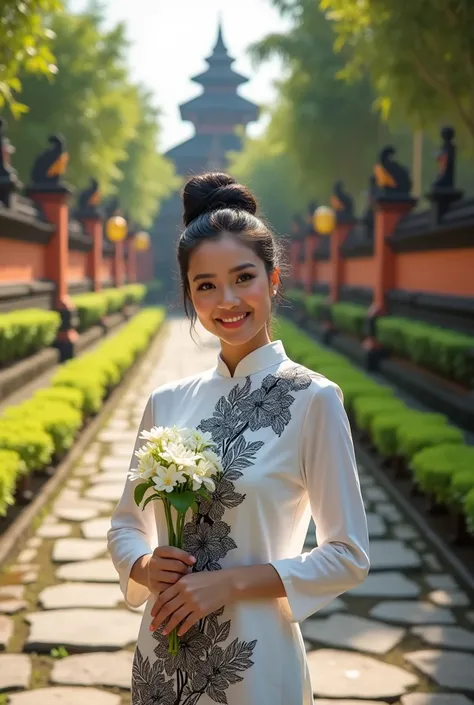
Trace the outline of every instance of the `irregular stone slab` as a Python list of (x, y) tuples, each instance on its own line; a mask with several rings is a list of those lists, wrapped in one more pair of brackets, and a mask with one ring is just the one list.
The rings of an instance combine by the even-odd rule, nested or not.
[(118, 651), (113, 653), (106, 653), (80, 654), (64, 658), (54, 663), (51, 679), (52, 683), (68, 685), (95, 686), (116, 687), (124, 689), (130, 689), (133, 660), (133, 653), (128, 651)]
[(451, 575), (445, 574), (434, 574), (428, 574), (423, 576), (425, 581), (429, 587), (435, 590), (439, 589), (444, 590), (456, 590), (460, 588), (458, 584)]
[(106, 540), (108, 530), (110, 529), (110, 518), (98, 518), (100, 519), (95, 519), (85, 522), (81, 525), (81, 529), (82, 533), (86, 539), (102, 539)]
[(428, 569), (429, 570), (441, 572), (442, 571), (442, 567), (439, 561), (435, 555), (433, 554), (425, 554), (424, 556), (424, 560), (425, 564)]
[(474, 634), (473, 632), (458, 626), (420, 626), (412, 628), (412, 632), (418, 636), (425, 642), (431, 645), (453, 649), (468, 650), (474, 651)]
[(25, 589), (23, 585), (5, 585), (0, 587), (0, 599), (10, 598), (21, 599), (23, 598)]
[(128, 416), (126, 417), (112, 417), (105, 428), (106, 431), (121, 431), (125, 430), (128, 431), (130, 425), (128, 420)]
[(97, 470), (94, 466), (81, 466), (74, 471), (74, 476), (80, 478), (86, 478), (91, 476), (95, 474)]
[(473, 611), (466, 613), (466, 616), (469, 621), (474, 624), (474, 611)]
[(124, 444), (130, 443), (132, 449), (136, 439), (136, 435), (133, 431), (113, 430), (106, 430), (101, 433), (98, 438), (101, 443), (110, 443), (114, 444), (116, 443), (126, 445)]
[(388, 495), (384, 490), (379, 487), (367, 487), (363, 492), (364, 496), (371, 501), (376, 502), (386, 502), (388, 499)]
[(101, 471), (90, 480), (90, 485), (109, 484), (120, 484), (124, 485), (127, 479), (128, 467), (113, 471), (111, 470), (105, 471)]
[(86, 491), (85, 496), (90, 499), (108, 500), (118, 502), (123, 494), (125, 481), (125, 475), (122, 483), (102, 483), (91, 487)]
[(73, 489), (81, 489), (83, 485), (83, 481), (77, 478), (71, 478), (67, 483), (67, 487)]
[(330, 646), (351, 648), (355, 650), (377, 654), (385, 654), (397, 645), (406, 633), (404, 629), (391, 626), (349, 614), (335, 614), (324, 620), (317, 620), (307, 619), (302, 626), (302, 633), (307, 638)]
[(97, 509), (84, 507), (79, 507), (71, 508), (61, 507), (57, 509), (56, 508), (55, 513), (57, 517), (65, 521), (76, 522), (80, 522), (97, 517), (100, 512)]
[(427, 650), (425, 651), (417, 651), (404, 654), (404, 658), (424, 674), (429, 677), (440, 686), (457, 690), (465, 690), (474, 691), (474, 655), (456, 651)]
[(27, 540), (27, 547), (33, 549), (37, 549), (41, 546), (42, 542), (41, 538), (37, 537), (38, 536), (34, 536)]
[(106, 541), (102, 540), (89, 540), (77, 538), (67, 538), (57, 540), (54, 545), (52, 557), (53, 562), (65, 562), (89, 560), (100, 557), (107, 551)]
[(343, 699), (345, 700), (324, 699), (314, 698), (314, 705), (388, 705), (388, 703), (380, 701), (375, 702), (372, 700), (351, 700)]
[(428, 602), (406, 601), (386, 601), (378, 604), (370, 610), (370, 616), (386, 621), (407, 624), (453, 624), (455, 619), (451, 611), (443, 608), (437, 607)]
[(111, 446), (110, 450), (110, 454), (116, 457), (121, 457), (123, 461), (129, 463), (132, 457), (133, 452), (135, 444), (136, 434), (133, 434), (133, 439), (130, 443), (118, 444)]
[(9, 570), (9, 575), (10, 579), (21, 584), (26, 585), (31, 584), (37, 581), (38, 577), (38, 566), (34, 566), (26, 564), (22, 565), (12, 565)]
[(417, 597), (421, 593), (421, 589), (417, 583), (399, 572), (394, 572), (388, 571), (379, 573), (370, 573), (363, 583), (354, 588), (347, 593), (350, 595), (360, 597), (393, 597), (402, 598)]
[(401, 705), (472, 705), (472, 702), (464, 696), (459, 694), (437, 693), (411, 693), (403, 697), (401, 701)]
[[(101, 461), (100, 466), (103, 471), (112, 472), (121, 472), (126, 474), (128, 470), (128, 464), (123, 457), (117, 457), (108, 455), (104, 457)], [(132, 454), (130, 451), (130, 456)]]
[(0, 654), (0, 693), (12, 690), (25, 689), (29, 687), (32, 669), (30, 657), (23, 654)]
[(107, 651), (120, 649), (136, 641), (141, 620), (141, 614), (121, 609), (102, 610), (98, 609), (65, 609), (31, 613), (26, 616), (27, 621), (32, 625), (24, 647), (28, 651), (48, 652), (59, 644), (70, 650), (86, 652), (101, 650)]
[(393, 527), (393, 533), (398, 539), (403, 540), (413, 540), (419, 538), (420, 534), (410, 525), (406, 524), (401, 524)]
[(315, 616), (326, 615), (345, 610), (347, 610), (347, 605), (343, 601), (343, 600), (339, 598), (335, 598), (334, 600), (324, 607), (317, 612)]
[(417, 553), (403, 542), (399, 540), (375, 540), (371, 542), (370, 552), (371, 570), (374, 571), (388, 569), (394, 570), (420, 567), (421, 563), (421, 558)]
[(375, 481), (373, 477), (362, 472), (359, 469), (359, 480), (362, 487), (372, 487), (375, 485)]
[(81, 582), (85, 581), (90, 582), (105, 582), (118, 583), (119, 579), (118, 574), (113, 565), (111, 560), (107, 558), (74, 563), (69, 563), (61, 566), (56, 572), (56, 576), (58, 579), (76, 582)]
[(18, 599), (9, 599), (5, 600), (0, 600), (0, 613), (5, 614), (11, 615), (15, 614), (28, 607), (28, 605), (26, 601)]
[(468, 596), (463, 592), (459, 590), (447, 590), (439, 589), (429, 593), (428, 597), (434, 604), (442, 606), (468, 606), (470, 603)]
[(418, 683), (416, 676), (396, 666), (386, 664), (371, 657), (348, 651), (325, 649), (319, 649), (309, 653), (307, 658), (312, 681), (313, 691), (318, 697), (339, 698), (349, 698), (396, 699)]
[(110, 583), (103, 584), (97, 583), (83, 583), (77, 582), (69, 584), (68, 583), (51, 586), (45, 589), (40, 593), (39, 598), (40, 603), (43, 608), (49, 610), (53, 609), (76, 608), (90, 607), (91, 608), (113, 608), (123, 601), (123, 595), (118, 585)]
[(120, 705), (121, 697), (118, 695), (106, 692), (94, 688), (66, 687), (56, 687), (36, 689), (21, 693), (11, 695), (8, 705), (116, 705)]
[(54, 524), (44, 524), (37, 530), (37, 535), (42, 538), (63, 538), (69, 536), (72, 531), (72, 526), (62, 523), (58, 523)]
[(383, 518), (373, 513), (367, 513), (367, 518), (368, 528), (369, 534), (371, 538), (379, 538), (383, 537), (386, 533), (386, 524)]
[(6, 649), (9, 641), (13, 633), (13, 620), (6, 616), (0, 615), (0, 650)]
[(413, 542), (413, 546), (417, 552), (422, 553), (428, 549), (427, 545), (424, 541), (420, 540), (417, 540)]
[(378, 514), (382, 516), (391, 522), (400, 522), (404, 519), (402, 515), (395, 505), (387, 503), (379, 503), (375, 505), (374, 511)]
[(30, 563), (35, 560), (37, 553), (37, 549), (33, 548), (26, 548), (20, 552), (17, 558), (18, 563), (24, 564), (26, 563)]

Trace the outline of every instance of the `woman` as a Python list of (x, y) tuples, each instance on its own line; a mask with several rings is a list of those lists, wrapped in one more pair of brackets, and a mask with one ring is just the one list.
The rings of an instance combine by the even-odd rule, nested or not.
[[(369, 564), (367, 529), (350, 432), (339, 389), (332, 382), (288, 360), (281, 341), (271, 342), (269, 327), (272, 305), (279, 286), (279, 246), (267, 226), (256, 216), (257, 206), (253, 193), (224, 174), (207, 174), (190, 179), (183, 192), (185, 229), (179, 241), (178, 254), (186, 311), (194, 323), (196, 316), (205, 328), (220, 339), (221, 351), (214, 369), (162, 386), (150, 396), (139, 430), (160, 426), (196, 427), (213, 435), (225, 470), (210, 503), (201, 501), (198, 514), (185, 525), (185, 550), (167, 547), (167, 527), (161, 502), (150, 502), (143, 512), (133, 501), (134, 482), (127, 480), (123, 495), (113, 515), (107, 541), (127, 603), (135, 608), (147, 602), (136, 648), (132, 680), (133, 705), (212, 705), (311, 705), (313, 699), (299, 623), (366, 578)], [(312, 514), (317, 528), (318, 547), (308, 553), (301, 552)], [(179, 625), (180, 651), (176, 657), (168, 654), (168, 633)]]

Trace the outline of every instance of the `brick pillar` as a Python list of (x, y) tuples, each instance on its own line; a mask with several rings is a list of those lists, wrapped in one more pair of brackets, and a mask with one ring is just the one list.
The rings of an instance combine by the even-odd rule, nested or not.
[(318, 236), (314, 234), (305, 235), (304, 245), (305, 260), (304, 265), (304, 289), (306, 294), (311, 294), (312, 292), (314, 280), (313, 273), (313, 255), (318, 242)]
[(386, 311), (385, 295), (390, 289), (395, 288), (395, 254), (390, 245), (387, 238), (394, 233), (400, 220), (411, 210), (415, 202), (411, 199), (396, 201), (381, 199), (376, 199), (375, 208), (374, 239), (374, 265), (375, 269), (373, 301), (369, 313), (370, 317), (382, 316)]
[(298, 259), (299, 255), (300, 245), (299, 241), (293, 240), (290, 245), (290, 275), (291, 281), (293, 286), (298, 283), (298, 266), (299, 268)]
[(27, 193), (39, 206), (47, 221), (54, 226), (54, 231), (50, 240), (45, 249), (45, 277), (55, 283), (54, 307), (61, 315), (61, 325), (55, 345), (60, 351), (62, 361), (74, 357), (74, 344), (78, 338), (76, 310), (69, 296), (68, 289), (68, 261), (69, 251), (68, 247), (69, 207), (69, 201), (70, 191), (65, 187), (59, 186), (48, 191), (37, 190), (33, 187), (28, 189)]
[(113, 271), (114, 281), (114, 285), (118, 288), (124, 286), (125, 276), (125, 269), (124, 246), (124, 241), (114, 243), (115, 248), (114, 257)]
[(350, 231), (355, 226), (355, 221), (350, 221), (346, 222), (337, 222), (333, 232), (330, 237), (330, 253), (331, 271), (330, 294), (329, 298), (331, 303), (336, 303), (339, 299), (339, 292), (340, 286), (344, 284), (344, 260), (341, 253), (341, 247)]
[(134, 242), (133, 237), (128, 240), (127, 245), (128, 252), (127, 267), (127, 273), (128, 283), (137, 283), (137, 252), (134, 246)]
[(83, 224), (86, 231), (92, 239), (93, 243), (93, 249), (88, 253), (87, 268), (87, 275), (92, 281), (93, 287), (93, 291), (98, 292), (101, 290), (101, 281), (103, 238), (103, 223), (101, 217), (90, 217), (83, 220)]

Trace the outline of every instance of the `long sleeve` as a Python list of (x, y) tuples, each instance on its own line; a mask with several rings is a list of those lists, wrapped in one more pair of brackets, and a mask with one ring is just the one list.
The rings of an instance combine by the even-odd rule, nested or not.
[[(150, 594), (149, 590), (132, 579), (129, 574), (135, 562), (143, 555), (152, 553), (157, 544), (157, 536), (155, 516), (153, 507), (154, 503), (150, 502), (144, 510), (136, 505), (134, 498), (134, 491), (137, 481), (133, 482), (127, 478), (122, 496), (111, 518), (111, 526), (107, 534), (108, 550), (120, 579), (120, 586), (126, 602), (132, 607), (139, 607), (149, 598)], [(136, 460), (134, 454), (143, 443), (139, 438), (141, 431), (151, 429), (153, 425), (152, 397), (150, 397), (144, 411), (137, 436), (130, 467), (135, 464)]]
[(316, 527), (317, 547), (311, 551), (292, 558), (277, 560), (271, 563), (279, 574), (285, 588), (287, 598), (283, 600), (283, 608), (292, 623), (302, 621), (322, 608), (339, 595), (363, 581), (369, 570), (369, 545), (366, 516), (360, 490), (353, 444), (349, 424), (343, 405), (340, 390), (330, 382), (315, 392), (310, 402), (303, 425), (300, 449), (300, 460), (302, 476), (308, 493), (311, 511)]

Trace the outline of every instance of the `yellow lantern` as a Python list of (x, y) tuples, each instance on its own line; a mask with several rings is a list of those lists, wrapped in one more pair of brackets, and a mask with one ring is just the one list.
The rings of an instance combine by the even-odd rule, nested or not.
[(128, 229), (127, 225), (127, 221), (122, 216), (118, 215), (114, 215), (107, 220), (106, 227), (106, 234), (108, 239), (113, 242), (120, 242), (126, 239)]
[(322, 235), (327, 235), (331, 234), (335, 227), (336, 223), (336, 216), (334, 211), (332, 208), (325, 206), (320, 206), (314, 211), (313, 218), (313, 226), (316, 232)]
[(134, 248), (138, 251), (145, 251), (149, 249), (151, 242), (150, 237), (148, 233), (144, 231), (139, 231), (134, 237)]

